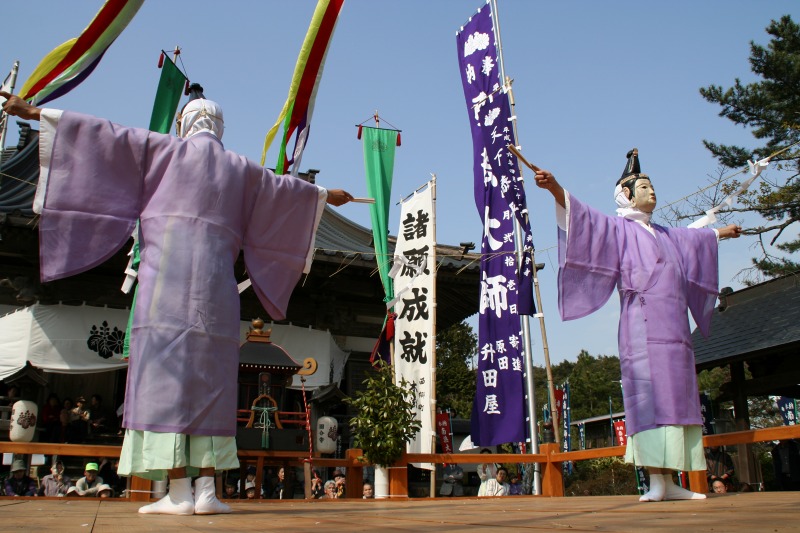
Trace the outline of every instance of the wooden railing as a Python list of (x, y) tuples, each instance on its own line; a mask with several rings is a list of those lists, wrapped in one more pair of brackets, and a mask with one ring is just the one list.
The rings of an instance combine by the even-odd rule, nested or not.
[[(542, 495), (552, 497), (564, 497), (563, 472), (563, 463), (569, 461), (574, 462), (605, 457), (616, 457), (625, 455), (625, 447), (619, 446), (568, 452), (558, 451), (558, 444), (540, 444), (540, 454), (491, 454), (491, 461), (498, 463), (537, 463), (541, 465)], [(412, 463), (438, 463), (478, 464), (486, 462), (487, 456), (480, 454), (404, 454), (396, 464), (389, 469), (389, 492), (392, 498), (408, 498), (407, 464)], [(37, 454), (88, 457), (120, 457), (121, 446), (34, 443), (0, 442), (0, 453)], [(800, 425), (795, 425), (728, 433), (704, 437), (704, 446), (722, 446), (788, 439), (800, 439)], [(267, 464), (277, 464), (289, 466), (307, 465), (308, 455), (298, 451), (239, 450), (238, 455), (243, 469), (254, 462), (257, 470), (257, 490), (260, 490), (262, 468)], [(346, 484), (350, 487), (361, 487), (364, 463), (361, 459), (362, 452), (358, 449), (348, 449), (344, 459), (312, 458), (315, 466), (323, 467), (346, 468)], [(150, 481), (133, 476), (131, 483), (130, 499), (136, 501), (146, 501), (150, 499)], [(707, 492), (706, 472), (689, 472), (690, 489), (697, 492)], [(350, 490), (347, 498), (362, 498), (358, 490)]]

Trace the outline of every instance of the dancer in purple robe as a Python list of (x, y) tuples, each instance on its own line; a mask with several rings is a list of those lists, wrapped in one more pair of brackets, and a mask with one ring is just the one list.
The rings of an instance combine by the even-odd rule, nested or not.
[[(235, 437), (240, 313), (238, 291), (233, 269), (239, 251), (243, 249), (247, 270), (260, 301), (275, 320), (284, 318), (288, 300), (301, 274), (309, 269), (315, 233), (325, 202), (339, 206), (353, 199), (345, 190), (325, 190), (292, 176), (277, 176), (265, 168), (223, 148), (220, 139), (224, 128), (221, 107), (204, 97), (189, 101), (179, 117), (178, 138), (141, 129), (123, 127), (91, 116), (34, 107), (15, 96), (0, 92), (8, 100), (2, 107), (9, 114), (40, 121), (40, 178), (33, 209), (39, 212), (41, 275), (43, 283), (90, 269), (108, 259), (128, 241), (138, 218), (140, 251), (139, 290), (134, 311), (124, 417), (126, 432), (118, 473), (156, 479), (170, 478), (169, 493), (162, 499), (139, 510), (143, 513), (180, 514), (213, 514), (231, 511), (215, 497), (214, 472), (238, 467)], [(193, 496), (190, 477), (199, 475)]]
[(719, 238), (738, 237), (742, 229), (735, 225), (714, 229), (665, 228), (650, 222), (657, 199), (649, 177), (640, 170), (637, 149), (628, 152), (628, 162), (615, 190), (619, 217), (608, 216), (589, 207), (563, 189), (548, 170), (536, 170), (536, 184), (554, 195), (559, 223), (559, 309), (563, 320), (579, 319), (595, 311), (604, 305), (616, 287), (620, 297), (621, 311), (618, 338), (628, 441), (625, 461), (649, 468), (651, 489), (639, 501), (702, 499), (706, 496), (683, 489), (673, 483), (672, 470), (698, 471), (706, 469), (703, 447), (698, 387), (687, 312), (688, 308), (704, 336), (708, 334), (711, 316), (718, 292), (717, 242)]

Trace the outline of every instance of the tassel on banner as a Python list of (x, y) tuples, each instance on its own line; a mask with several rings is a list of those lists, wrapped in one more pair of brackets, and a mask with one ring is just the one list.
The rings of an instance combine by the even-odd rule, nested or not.
[(399, 147), (401, 146), (401, 135), (400, 131), (398, 131), (396, 143), (396, 146)]
[(160, 69), (163, 67), (164, 61), (164, 52), (162, 51), (159, 57), (158, 66), (159, 70)]
[(362, 137), (362, 133), (363, 127), (362, 125), (358, 125), (357, 138), (359, 141)]

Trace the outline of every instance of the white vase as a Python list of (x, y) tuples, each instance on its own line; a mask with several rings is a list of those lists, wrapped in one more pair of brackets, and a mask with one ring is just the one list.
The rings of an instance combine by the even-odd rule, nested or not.
[(376, 465), (374, 468), (374, 495), (376, 499), (384, 499), (389, 497), (389, 473), (388, 468)]
[(30, 442), (34, 439), (37, 422), (38, 408), (36, 403), (31, 401), (21, 400), (13, 404), (10, 420), (9, 435), (9, 440), (16, 442)]

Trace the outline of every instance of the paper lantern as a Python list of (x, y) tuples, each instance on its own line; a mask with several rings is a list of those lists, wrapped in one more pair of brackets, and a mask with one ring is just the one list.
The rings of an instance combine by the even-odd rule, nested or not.
[(338, 424), (335, 418), (328, 416), (318, 418), (317, 428), (316, 443), (317, 451), (321, 453), (334, 453), (336, 450), (336, 445), (338, 434)]
[(10, 440), (16, 442), (31, 442), (35, 435), (38, 412), (38, 405), (34, 402), (25, 400), (21, 400), (14, 403), (12, 407), (9, 435)]

